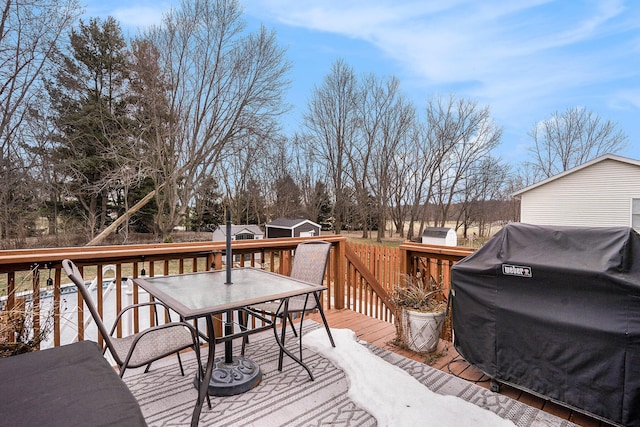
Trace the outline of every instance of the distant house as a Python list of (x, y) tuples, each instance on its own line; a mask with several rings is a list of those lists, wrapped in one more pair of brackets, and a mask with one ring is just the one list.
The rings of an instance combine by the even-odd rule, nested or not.
[(457, 246), (457, 236), (456, 232), (452, 228), (442, 227), (427, 227), (423, 232), (421, 242), (424, 244), (440, 245), (449, 246)]
[[(260, 228), (256, 225), (231, 225), (231, 240), (255, 240), (264, 238), (264, 234)], [(212, 241), (226, 241), (226, 224), (221, 224), (213, 233)], [(233, 258), (234, 262), (239, 262), (240, 258), (238, 254), (234, 254)], [(250, 254), (245, 254), (244, 259), (246, 261), (250, 260)], [(260, 260), (260, 254), (255, 254), (254, 257), (256, 260)], [(226, 263), (226, 256), (222, 255), (222, 261)]]
[(320, 225), (307, 219), (287, 218), (279, 218), (266, 224), (265, 227), (266, 238), (295, 237), (306, 237), (319, 236), (321, 229)]
[(513, 196), (521, 199), (521, 222), (542, 225), (583, 226), (629, 226), (640, 231), (640, 161), (615, 155), (607, 154), (586, 163), (516, 192)]
[[(260, 228), (256, 225), (231, 225), (231, 240), (249, 240), (262, 239), (264, 238), (264, 234)], [(226, 226), (223, 224), (213, 232), (212, 241), (226, 241)]]

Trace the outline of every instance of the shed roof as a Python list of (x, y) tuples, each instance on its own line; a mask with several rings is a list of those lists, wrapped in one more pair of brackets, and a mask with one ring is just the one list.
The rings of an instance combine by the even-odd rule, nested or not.
[(536, 188), (544, 185), (568, 175), (606, 160), (612, 160), (640, 167), (640, 161), (613, 154), (606, 154), (597, 158), (568, 170), (560, 173), (537, 183), (522, 189), (511, 194), (515, 197), (521, 195), (524, 193)]
[(293, 229), (305, 223), (309, 223), (320, 229), (320, 225), (314, 222), (307, 219), (295, 218), (287, 218), (283, 217), (274, 220), (266, 224), (266, 227), (282, 228), (287, 229)]
[(445, 227), (428, 227), (424, 229), (423, 234), (424, 237), (428, 237), (445, 238), (450, 230), (452, 230), (451, 228)]

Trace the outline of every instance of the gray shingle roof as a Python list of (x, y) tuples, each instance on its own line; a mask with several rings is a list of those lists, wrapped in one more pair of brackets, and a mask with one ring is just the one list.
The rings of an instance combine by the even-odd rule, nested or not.
[(305, 222), (309, 222), (315, 224), (311, 221), (306, 219), (296, 218), (286, 218), (282, 217), (284, 218), (279, 218), (272, 221), (266, 224), (266, 226), (276, 227), (283, 228), (289, 228), (291, 229)]
[(423, 237), (429, 237), (444, 238), (448, 235), (446, 234), (452, 229), (445, 227), (427, 227), (423, 232)]

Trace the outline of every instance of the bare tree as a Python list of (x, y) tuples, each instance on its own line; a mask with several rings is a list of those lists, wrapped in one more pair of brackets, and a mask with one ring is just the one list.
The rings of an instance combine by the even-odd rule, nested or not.
[(334, 209), (334, 228), (336, 233), (340, 233), (346, 217), (348, 200), (347, 177), (348, 159), (354, 144), (357, 133), (357, 112), (356, 108), (357, 82), (354, 72), (343, 60), (337, 60), (332, 67), (331, 73), (326, 76), (321, 86), (315, 88), (304, 117), (304, 123), (309, 132), (309, 138), (306, 142), (310, 150), (317, 150), (319, 161), (326, 171), (329, 178), (335, 202)]
[[(399, 93), (399, 81), (395, 78), (380, 80), (373, 75), (368, 75), (362, 80), (358, 102), (359, 128), (362, 142), (351, 152), (350, 161), (352, 166), (353, 180), (360, 208), (361, 220), (364, 225), (364, 233), (366, 233), (367, 218), (372, 216), (377, 219), (377, 240), (381, 241), (385, 236), (386, 222), (388, 215), (389, 200), (392, 190), (392, 158), (398, 154), (398, 148), (409, 132), (415, 119), (414, 107)], [(371, 200), (375, 203), (372, 213)]]
[(418, 235), (424, 226), (425, 212), (432, 200), (433, 196), (435, 178), (439, 166), (451, 148), (450, 141), (439, 137), (438, 129), (433, 126), (429, 127), (422, 123), (418, 123), (413, 128), (410, 134), (408, 148), (403, 154), (403, 165), (405, 169), (397, 176), (396, 181), (400, 185), (404, 184), (408, 187), (406, 201), (408, 208), (408, 218), (407, 239), (413, 239), (415, 235), (415, 228), (416, 222), (420, 221), (420, 229)]
[(254, 135), (246, 134), (227, 145), (225, 149), (226, 155), (221, 157), (219, 167), (215, 170), (214, 175), (221, 184), (224, 195), (224, 203), (230, 211), (232, 221), (236, 224), (255, 224), (259, 225), (264, 222), (265, 215), (263, 202), (270, 179), (262, 176), (263, 167), (260, 162), (269, 158), (267, 148), (269, 144), (264, 144)]
[(485, 157), (500, 143), (501, 131), (494, 123), (490, 116), (489, 107), (479, 107), (476, 102), (451, 95), (446, 100), (441, 98), (429, 103), (427, 110), (427, 125), (430, 133), (438, 142), (437, 146), (444, 147), (443, 153), (436, 167), (434, 176), (431, 182), (435, 188), (433, 192), (436, 214), (434, 225), (443, 227), (448, 219), (450, 207), (464, 186), (464, 180), (471, 168)]
[(550, 177), (591, 160), (604, 154), (616, 152), (624, 147), (628, 138), (621, 130), (617, 129), (617, 124), (609, 120), (604, 120), (596, 114), (582, 107), (568, 108), (564, 113), (555, 112), (549, 119), (541, 121), (533, 127), (529, 134), (533, 140), (533, 145), (530, 150), (534, 157), (531, 163), (535, 169), (538, 180)]
[[(145, 39), (135, 39), (131, 42), (130, 55), (129, 95), (127, 100), (131, 111), (130, 117), (132, 124), (130, 128), (129, 145), (127, 149), (113, 153), (114, 162), (118, 165), (117, 174), (122, 184), (121, 188), (123, 193), (125, 222), (123, 226), (125, 239), (129, 228), (130, 204), (146, 198), (143, 183), (148, 183), (150, 177), (168, 176), (177, 166), (173, 150), (174, 146), (171, 137), (171, 127), (175, 121), (170, 108), (167, 94), (169, 85), (160, 65), (160, 53), (154, 45)], [(151, 207), (146, 207), (145, 211), (153, 211), (155, 217), (151, 225), (144, 227), (158, 232), (157, 224), (162, 221), (162, 213)], [(206, 181), (199, 184), (198, 188), (210, 188)], [(159, 144), (166, 148), (158, 153), (156, 149)], [(155, 184), (152, 190), (155, 196), (159, 189)], [(197, 209), (202, 209), (200, 203)], [(157, 178), (155, 182), (162, 181)]]
[(46, 68), (58, 52), (62, 36), (70, 27), (81, 11), (77, 0), (6, 0), (0, 12), (0, 178), (3, 184), (0, 188), (0, 236), (5, 236), (19, 229), (15, 221), (25, 216), (18, 213), (29, 209), (22, 202), (24, 198), (18, 197), (25, 183), (30, 165), (24, 162), (23, 142), (29, 144), (29, 137), (23, 133), (26, 115), (30, 109), (37, 110), (41, 99), (41, 79)]
[(273, 138), (264, 144), (263, 156), (258, 160), (257, 165), (259, 169), (256, 173), (263, 181), (268, 194), (267, 205), (269, 219), (281, 217), (298, 217), (303, 214), (302, 201), (302, 195), (300, 186), (301, 178), (301, 171), (296, 169), (296, 165), (301, 166), (306, 160), (300, 158), (301, 154), (296, 148), (295, 144), (291, 144), (289, 138)]
[[(415, 132), (412, 129), (400, 146), (398, 146), (395, 154), (389, 159), (390, 175), (390, 184), (394, 190), (390, 195), (391, 200), (390, 215), (395, 228), (396, 233), (400, 236), (404, 236), (405, 228), (405, 223), (408, 216), (409, 204), (409, 195), (412, 193), (411, 188), (416, 184), (415, 180), (408, 179), (409, 171), (412, 165), (417, 164), (414, 153), (409, 148)], [(417, 126), (417, 122), (413, 127)]]
[(225, 155), (225, 148), (247, 134), (263, 137), (277, 131), (275, 119), (286, 110), (281, 98), (288, 83), (285, 77), (290, 65), (284, 57), (284, 50), (278, 47), (274, 33), (262, 28), (256, 33), (245, 33), (239, 4), (237, 0), (182, 1), (181, 8), (167, 13), (161, 26), (151, 28), (144, 37), (154, 44), (160, 55), (159, 61), (168, 84), (168, 97), (172, 114), (171, 135), (155, 142), (149, 155), (156, 158), (169, 157), (175, 166), (153, 176), (157, 185), (166, 184), (156, 199), (164, 217), (158, 228), (161, 234), (167, 234), (179, 221), (186, 211), (193, 194), (195, 183), (213, 173)]
[(505, 205), (505, 213), (502, 218), (507, 221), (512, 221), (516, 222), (520, 221), (520, 199), (512, 196), (512, 194), (537, 182), (535, 169), (533, 164), (528, 162), (522, 162), (514, 166), (507, 177), (500, 199), (506, 202)]
[(492, 219), (490, 202), (501, 200), (502, 190), (508, 179), (509, 169), (500, 159), (490, 156), (485, 156), (470, 167), (463, 179), (460, 202), (457, 205), (456, 230), (463, 227), (463, 237), (468, 238), (468, 228), (473, 224), (478, 224), (479, 235), (483, 236), (488, 224)]
[(301, 212), (304, 217), (316, 222), (327, 228), (329, 224), (333, 208), (330, 195), (326, 183), (326, 175), (322, 174), (318, 160), (316, 150), (312, 147), (302, 142), (308, 137), (305, 135), (295, 134), (290, 140), (288, 146), (290, 153), (290, 163), (289, 172), (299, 188), (300, 192)]

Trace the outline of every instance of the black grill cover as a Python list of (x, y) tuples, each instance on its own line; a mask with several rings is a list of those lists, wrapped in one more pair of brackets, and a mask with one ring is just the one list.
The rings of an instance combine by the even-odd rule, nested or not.
[(543, 396), (617, 424), (640, 427), (640, 236), (632, 229), (625, 227), (590, 228), (580, 227), (553, 227), (515, 223), (506, 226), (480, 249), (453, 266), (451, 276), (453, 293), (452, 308), (455, 349), (469, 362), (494, 379)]

